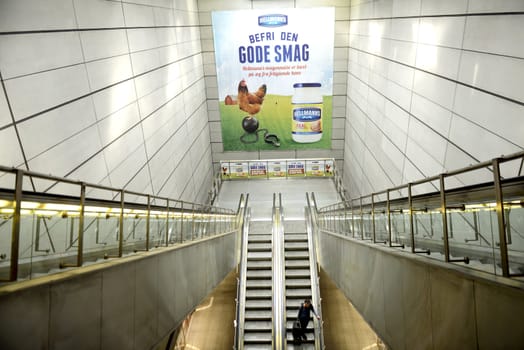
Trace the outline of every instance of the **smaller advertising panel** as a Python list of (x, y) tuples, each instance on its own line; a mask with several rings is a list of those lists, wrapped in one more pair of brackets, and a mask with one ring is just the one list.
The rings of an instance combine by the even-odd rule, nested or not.
[(284, 161), (268, 161), (268, 176), (271, 178), (285, 178), (286, 176), (286, 162)]
[(287, 164), (287, 173), (288, 177), (304, 177), (305, 175), (305, 161), (301, 160), (297, 160), (299, 161), (288, 161)]
[(267, 176), (267, 163), (265, 162), (249, 162), (249, 177), (252, 178), (266, 178)]
[(306, 161), (306, 176), (311, 177), (321, 177), (325, 176), (324, 161), (325, 160), (310, 160)]
[(231, 162), (230, 165), (230, 178), (233, 179), (244, 179), (248, 178), (248, 162)]

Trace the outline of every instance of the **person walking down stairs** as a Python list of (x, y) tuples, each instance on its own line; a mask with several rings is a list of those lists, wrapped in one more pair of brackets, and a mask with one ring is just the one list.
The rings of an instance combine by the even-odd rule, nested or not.
[(310, 299), (305, 299), (303, 304), (302, 302), (298, 312), (298, 318), (300, 322), (301, 326), (301, 331), (302, 329), (301, 336), (305, 342), (307, 340), (306, 332), (307, 326), (311, 317), (311, 311), (316, 317), (316, 318), (320, 320), (320, 318), (316, 312), (312, 304)]

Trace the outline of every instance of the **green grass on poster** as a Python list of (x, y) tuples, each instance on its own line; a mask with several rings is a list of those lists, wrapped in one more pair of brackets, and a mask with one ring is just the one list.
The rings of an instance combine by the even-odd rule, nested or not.
[[(255, 116), (259, 122), (259, 129), (267, 129), (269, 133), (275, 134), (279, 137), (281, 146), (276, 147), (263, 141), (263, 132), (258, 133), (259, 137), (257, 142), (248, 144), (241, 142), (240, 137), (245, 134), (242, 124), (242, 120), (248, 114), (241, 110), (238, 105), (226, 105), (222, 100), (220, 103), (220, 110), (224, 151), (241, 151), (274, 150), (279, 149), (283, 150), (308, 149), (331, 149), (332, 111), (332, 96), (324, 97), (322, 118), (323, 134), (320, 141), (313, 143), (298, 143), (292, 140), (291, 130), (292, 118), (291, 96), (266, 95), (261, 111)], [(254, 141), (256, 138), (254, 134), (244, 137), (248, 141)]]

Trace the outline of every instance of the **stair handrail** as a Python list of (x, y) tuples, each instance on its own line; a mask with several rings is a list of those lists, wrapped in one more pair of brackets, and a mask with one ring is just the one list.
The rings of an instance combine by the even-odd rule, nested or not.
[(313, 305), (315, 305), (317, 313), (320, 318), (318, 321), (314, 320), (315, 324), (314, 330), (315, 336), (315, 350), (325, 349), (323, 334), (323, 325), (322, 310), (319, 280), (319, 269), (317, 252), (316, 247), (318, 244), (318, 237), (316, 227), (316, 202), (313, 192), (312, 195), (312, 201), (311, 201), (308, 193), (306, 192), (307, 207), (305, 208), (306, 220), (306, 230), (308, 238), (308, 248), (310, 264), (310, 268), (312, 299)]
[[(522, 277), (523, 273), (519, 271), (512, 271), (510, 258), (509, 240), (507, 233), (509, 227), (505, 213), (506, 208), (511, 208), (511, 204), (507, 201), (506, 197), (514, 197), (518, 207), (520, 192), (511, 194), (504, 191), (504, 185), (514, 181), (519, 184), (523, 178), (524, 160), (524, 150), (515, 153), (502, 156), (454, 170), (448, 170), (439, 174), (403, 184), (366, 195), (353, 198), (318, 209), (322, 227), (330, 231), (337, 228), (327, 227), (329, 222), (334, 222), (328, 215), (336, 215), (344, 207), (343, 216), (351, 215), (351, 236), (364, 240), (364, 232), (361, 219), (359, 228), (355, 232), (354, 225), (355, 221), (353, 217), (356, 210), (356, 216), (363, 216), (363, 204), (370, 209), (372, 223), (372, 228), (375, 229), (374, 206), (380, 203), (373, 201), (377, 196), (387, 197), (379, 202), (386, 207), (388, 237), (385, 241), (377, 242), (374, 236), (371, 239), (373, 243), (386, 243), (391, 247), (406, 248), (404, 242), (393, 242), (392, 235), (391, 215), (392, 211), (390, 207), (391, 201), (390, 194), (397, 192), (396, 201), (403, 200), (407, 203), (395, 211), (407, 214), (409, 221), (409, 237), (405, 241), (413, 254), (431, 254), (430, 249), (423, 247), (423, 249), (416, 249), (414, 222), (414, 212), (420, 209), (413, 207), (413, 198), (439, 198), (435, 209), (441, 213), (442, 245), (438, 247), (442, 252), (444, 263), (461, 263), (468, 265), (471, 259), (467, 254), (475, 253), (475, 249), (469, 249), (460, 257), (452, 256), (449, 237), (448, 211), (455, 208), (447, 202), (449, 193), (455, 193), (462, 188), (469, 193), (473, 187), (491, 189), (491, 193), (468, 203), (468, 197), (461, 203), (459, 208), (464, 208), (468, 205), (477, 205), (480, 201), (481, 207), (493, 208), (496, 214), (495, 233), (494, 239), (498, 238), (498, 249), (497, 254), (501, 271), (502, 277)], [(486, 170), (492, 174), (493, 178), (489, 180), (482, 177), (480, 181), (461, 186), (446, 186), (446, 179), (470, 173), (479, 170)], [(430, 189), (414, 195), (412, 189), (416, 186), (426, 186)], [(504, 165), (510, 171), (516, 171), (514, 175), (502, 173)], [(512, 166), (507, 165), (513, 161), (517, 163)], [(360, 237), (355, 236), (359, 231)], [(353, 203), (358, 203), (354, 208)], [(519, 190), (523, 187), (515, 187)], [(490, 256), (494, 253), (489, 251)]]
[(247, 261), (247, 253), (250, 215), (250, 208), (246, 205), (248, 204), (249, 194), (244, 197), (242, 193), (239, 203), (238, 212), (240, 230), (238, 242), (238, 250), (237, 270), (238, 274), (237, 281), (236, 310), (236, 318), (234, 321), (234, 327), (235, 329), (233, 349), (243, 350), (244, 346), (243, 340), (244, 336), (245, 311), (246, 289)]
[[(135, 252), (144, 251), (161, 246), (168, 246), (173, 243), (169, 239), (169, 228), (170, 220), (175, 212), (181, 214), (180, 242), (182, 238), (184, 220), (192, 227), (188, 230), (194, 231), (195, 212), (201, 213), (206, 216), (226, 216), (231, 219), (227, 224), (226, 232), (232, 232), (237, 229), (231, 227), (235, 214), (233, 210), (175, 199), (136, 191), (46, 174), (28, 170), (0, 165), (0, 176), (8, 179), (0, 188), (0, 203), (4, 202), (3, 207), (12, 212), (8, 219), (12, 220), (11, 229), (9, 268), (7, 278), (0, 278), (0, 282), (15, 282), (19, 277), (19, 265), (26, 263), (32, 264), (32, 260), (28, 261), (21, 253), (27, 249), (20, 245), (29, 241), (28, 249), (32, 250), (36, 245), (32, 237), (23, 231), (24, 201), (37, 202), (41, 205), (47, 203), (73, 205), (74, 209), (61, 209), (53, 214), (65, 218), (69, 217), (68, 210), (78, 217), (78, 224), (74, 229), (76, 237), (76, 249), (46, 257), (47, 260), (61, 268), (78, 268), (84, 266), (86, 254), (84, 238), (85, 229), (84, 222), (87, 207), (98, 208), (93, 211), (100, 214), (111, 210), (113, 218), (119, 221), (116, 241), (102, 249), (106, 258), (123, 258), (125, 248), (131, 248)], [(144, 246), (137, 247), (124, 244), (124, 226), (126, 213), (129, 209), (139, 210), (146, 220)], [(152, 241), (150, 235), (150, 219), (153, 211), (160, 211), (165, 220), (164, 237), (157, 237), (156, 242)], [(188, 239), (195, 239), (192, 231)]]
[(273, 195), (273, 204), (272, 215), (273, 223), (272, 227), (273, 263), (273, 296), (274, 300), (273, 317), (273, 349), (286, 349), (287, 345), (286, 334), (286, 326), (285, 303), (284, 298), (285, 294), (284, 271), (285, 266), (284, 261), (284, 226), (283, 228), (284, 216), (282, 202), (282, 197), (280, 193), (278, 195), (278, 204), (276, 192)]

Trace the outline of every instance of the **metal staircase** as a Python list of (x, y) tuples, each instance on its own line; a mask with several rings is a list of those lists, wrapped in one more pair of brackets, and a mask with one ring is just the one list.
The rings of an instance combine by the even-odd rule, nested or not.
[[(293, 226), (293, 231), (285, 233), (284, 238), (285, 260), (286, 314), (287, 344), (287, 349), (297, 348), (293, 343), (292, 329), (293, 323), (297, 318), (299, 308), (304, 299), (311, 298), (312, 294), (308, 238), (305, 228), (304, 222), (298, 221), (294, 221), (292, 225), (286, 224), (286, 226)], [(314, 323), (311, 319), (306, 334), (308, 341), (302, 341), (301, 349), (315, 349), (314, 342)]]
[(272, 343), (272, 241), (271, 221), (263, 222), (251, 222), (249, 231), (247, 249), (246, 284), (244, 326), (244, 349), (271, 349)]
[(237, 299), (237, 313), (235, 343), (235, 349), (269, 349), (273, 350), (288, 349), (322, 349), (321, 325), (315, 320), (310, 322), (306, 333), (307, 339), (299, 346), (293, 345), (292, 327), (301, 303), (307, 298), (311, 299), (316, 310), (320, 315), (320, 298), (318, 294), (318, 282), (310, 221), (302, 220), (286, 221), (286, 225), (292, 226), (293, 230), (284, 231), (284, 217), (280, 194), (273, 197), (273, 221), (252, 221), (246, 218), (247, 226), (242, 236), (241, 251), (240, 275)]

